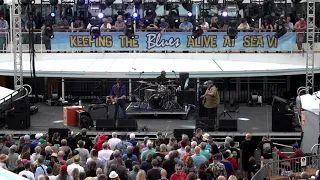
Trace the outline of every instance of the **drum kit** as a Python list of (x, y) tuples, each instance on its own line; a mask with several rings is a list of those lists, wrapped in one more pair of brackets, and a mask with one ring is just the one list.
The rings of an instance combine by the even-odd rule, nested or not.
[(183, 109), (177, 102), (177, 98), (176, 93), (179, 89), (180, 88), (175, 80), (169, 80), (160, 85), (160, 84), (144, 81), (137, 81), (137, 82), (139, 86), (134, 91), (132, 96), (135, 97), (136, 101), (134, 105), (132, 106), (135, 108), (147, 109), (152, 110), (168, 110)]

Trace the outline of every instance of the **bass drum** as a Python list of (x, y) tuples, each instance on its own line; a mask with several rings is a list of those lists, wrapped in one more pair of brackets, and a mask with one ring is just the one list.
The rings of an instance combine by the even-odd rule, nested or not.
[(163, 105), (164, 101), (164, 97), (162, 95), (158, 94), (155, 94), (151, 96), (149, 100), (149, 104), (151, 108), (156, 109), (161, 109)]

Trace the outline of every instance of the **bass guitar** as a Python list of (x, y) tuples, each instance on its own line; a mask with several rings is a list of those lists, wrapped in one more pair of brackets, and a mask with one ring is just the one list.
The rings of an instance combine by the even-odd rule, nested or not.
[(127, 99), (126, 95), (125, 97), (115, 97), (113, 100), (112, 104), (118, 104), (119, 100), (123, 100)]

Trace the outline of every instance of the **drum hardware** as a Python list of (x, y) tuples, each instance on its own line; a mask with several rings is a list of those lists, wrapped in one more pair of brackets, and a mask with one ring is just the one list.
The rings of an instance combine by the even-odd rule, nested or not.
[(153, 89), (144, 89), (147, 91), (151, 92), (155, 92), (157, 90)]
[(156, 87), (158, 85), (151, 83), (147, 83), (147, 86), (152, 87)]
[(177, 81), (174, 80), (169, 80), (164, 83), (173, 83)]
[(144, 84), (148, 84), (148, 82), (144, 81), (137, 81), (137, 83)]

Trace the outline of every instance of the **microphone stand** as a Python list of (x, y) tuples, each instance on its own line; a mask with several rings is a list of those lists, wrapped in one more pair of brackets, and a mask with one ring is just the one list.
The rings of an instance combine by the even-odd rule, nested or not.
[[(173, 70), (171, 71), (174, 73), (176, 80), (176, 82), (178, 82), (178, 78), (175, 71)], [(180, 85), (180, 82), (179, 83)]]

